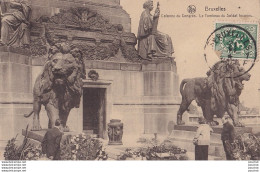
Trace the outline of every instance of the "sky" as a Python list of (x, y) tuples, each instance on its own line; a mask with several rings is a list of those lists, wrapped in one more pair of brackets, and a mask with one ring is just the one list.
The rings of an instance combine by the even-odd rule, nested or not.
[[(169, 35), (172, 39), (174, 49), (175, 53), (174, 54), (177, 65), (178, 73), (180, 77), (180, 81), (185, 78), (189, 78), (206, 76), (206, 72), (210, 69), (204, 59), (204, 46), (208, 37), (214, 30), (216, 22), (249, 23), (259, 23), (260, 13), (260, 0), (252, 0), (248, 1), (240, 0), (233, 1), (221, 0), (216, 1), (200, 0), (160, 0), (160, 7), (161, 15), (159, 19), (158, 30)], [(260, 88), (260, 66), (258, 61), (250, 72), (251, 76), (250, 81), (244, 82), (245, 87), (240, 98), (247, 106), (251, 107), (260, 105), (260, 93), (258, 93), (258, 88)], [(130, 15), (131, 21), (131, 32), (137, 34), (138, 25), (141, 14), (143, 10), (143, 4), (146, 0), (121, 0), (120, 4), (126, 12)], [(183, 14), (188, 16), (187, 7), (193, 4), (196, 8), (195, 16), (196, 14), (197, 18), (182, 17)], [(162, 17), (162, 15), (177, 15), (178, 13), (181, 17), (180, 18), (172, 17)], [(205, 14), (210, 15), (225, 15), (225, 17), (205, 17)], [(218, 8), (219, 11), (206, 11), (207, 6), (209, 8)], [(253, 17), (238, 17), (238, 14), (245, 15), (250, 15)], [(158, 0), (154, 2), (154, 10), (158, 1)], [(237, 17), (227, 17), (227, 15), (231, 16), (237, 14)], [(225, 11), (220, 11), (222, 9), (225, 8)], [(198, 17), (204, 15), (204, 18)], [(153, 10), (152, 14), (154, 14)]]
[[(214, 29), (216, 22), (249, 23), (259, 23), (260, 13), (260, 0), (254, 0), (247, 1), (241, 0), (232, 1), (222, 0), (214, 1), (202, 0), (159, 0), (161, 13), (158, 26), (158, 30), (169, 35), (172, 39), (174, 49), (175, 53), (174, 54), (177, 65), (178, 73), (180, 77), (180, 81), (185, 78), (189, 78), (205, 76), (209, 68), (204, 59), (204, 46), (209, 35)], [(260, 87), (260, 66), (258, 61), (250, 72), (251, 76), (252, 74), (250, 81), (244, 82), (245, 86), (240, 99), (249, 107), (258, 106), (260, 103), (260, 94), (258, 90)], [(121, 0), (120, 4), (126, 12), (130, 15), (131, 21), (131, 32), (137, 34), (138, 25), (141, 13), (142, 13), (144, 0)], [(196, 8), (196, 18), (182, 17), (183, 13), (185, 15), (189, 14), (187, 10), (188, 5), (194, 5)], [(199, 15), (206, 15), (204, 14), (211, 15), (209, 14), (218, 15), (224, 14), (226, 17), (204, 17), (200, 19)], [(228, 17), (226, 16), (233, 14), (250, 15), (253, 17)], [(205, 11), (207, 7), (210, 8), (219, 8), (219, 10), (225, 8), (225, 11)], [(162, 17), (162, 15), (176, 15), (178, 14), (182, 16), (180, 18), (172, 17)], [(155, 8), (158, 0), (153, 2)]]

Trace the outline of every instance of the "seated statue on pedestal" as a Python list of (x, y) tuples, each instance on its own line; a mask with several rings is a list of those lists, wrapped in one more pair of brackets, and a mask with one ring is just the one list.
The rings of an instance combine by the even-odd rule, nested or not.
[(29, 27), (30, 23), (29, 22), (29, 18), (31, 13), (31, 9), (26, 1), (22, 0), (16, 1), (11, 0), (10, 2), (6, 1), (1, 1), (1, 34), (0, 45), (8, 45), (6, 46), (12, 45), (20, 47), (28, 47), (30, 42), (30, 38)]
[(143, 59), (147, 59), (150, 60), (154, 57), (171, 57), (172, 53), (174, 52), (171, 39), (168, 35), (157, 31), (157, 27), (160, 13), (159, 6), (159, 2), (157, 5), (154, 16), (153, 17), (150, 13), (153, 9), (153, 1), (149, 0), (148, 0), (143, 4), (143, 8), (145, 9), (142, 13), (140, 18), (138, 32), (137, 36), (138, 42), (138, 53)]

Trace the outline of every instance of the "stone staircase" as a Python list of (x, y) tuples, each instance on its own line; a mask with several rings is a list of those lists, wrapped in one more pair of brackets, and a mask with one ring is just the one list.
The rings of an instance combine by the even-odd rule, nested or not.
[[(180, 126), (174, 125), (174, 129), (169, 137), (169, 138), (175, 145), (185, 149), (189, 152), (195, 152), (195, 147), (192, 142), (195, 135), (196, 134), (197, 126), (187, 126), (189, 125)], [(221, 138), (222, 126), (215, 126), (217, 127), (212, 127), (213, 131), (211, 135), (211, 142), (209, 148), (209, 159), (220, 160), (225, 160), (225, 154)], [(250, 127), (235, 127), (235, 131), (240, 134), (245, 133), (252, 133), (252, 128)]]
[[(193, 155), (195, 151), (195, 147), (193, 143), (194, 142), (192, 142), (196, 132), (192, 131), (188, 131), (174, 130), (170, 136), (169, 137), (168, 136), (169, 140), (173, 141), (174, 145), (185, 149), (189, 152), (193, 152)], [(211, 155), (211, 159), (218, 160), (224, 160), (225, 158), (225, 154), (222, 143), (220, 134), (212, 134), (211, 137), (211, 142), (209, 148), (209, 158)], [(195, 159), (194, 157), (193, 159)]]

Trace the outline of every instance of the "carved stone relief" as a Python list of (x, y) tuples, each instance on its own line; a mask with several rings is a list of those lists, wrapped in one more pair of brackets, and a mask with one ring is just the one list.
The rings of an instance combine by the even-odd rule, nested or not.
[(136, 42), (136, 38), (134, 34), (124, 32), (123, 26), (119, 24), (119, 25), (110, 24), (109, 21), (99, 14), (94, 11), (92, 11), (85, 7), (77, 7), (79, 8), (61, 9), (59, 13), (51, 17), (42, 16), (34, 22), (34, 26), (32, 35), (36, 35), (32, 39), (31, 49), (33, 57), (40, 57), (47, 54), (47, 44), (45, 39), (48, 39), (48, 42), (55, 44), (59, 43), (66, 42), (73, 46), (78, 48), (82, 51), (84, 59), (91, 60), (108, 60), (116, 55), (120, 48), (125, 59), (130, 62), (137, 62), (141, 61), (135, 48)]

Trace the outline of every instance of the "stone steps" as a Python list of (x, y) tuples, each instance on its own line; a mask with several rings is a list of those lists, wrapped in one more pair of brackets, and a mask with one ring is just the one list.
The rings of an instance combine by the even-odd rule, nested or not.
[[(198, 126), (193, 125), (193, 126), (186, 125), (182, 125), (180, 126), (176, 125), (175, 124), (174, 129), (169, 137), (170, 141), (171, 139), (175, 145), (185, 149), (189, 152), (194, 152), (195, 147), (192, 142), (196, 132)], [(216, 127), (212, 127), (213, 131), (213, 133), (211, 134), (209, 150), (209, 155), (213, 157), (215, 159), (225, 159), (225, 154), (221, 138), (222, 126), (214, 126)], [(235, 127), (236, 134), (248, 133), (252, 133), (252, 127)]]
[[(173, 141), (174, 145), (185, 149), (189, 152), (193, 152), (195, 151), (195, 147), (192, 141), (196, 133), (195, 131), (189, 131), (177, 130), (173, 130), (172, 134), (169, 137), (170, 140)], [(218, 157), (221, 159), (223, 159), (225, 157), (225, 153), (223, 147), (220, 134), (214, 134), (214, 132), (211, 136), (211, 142), (209, 148), (209, 155), (213, 156), (214, 157)]]
[[(192, 140), (184, 139), (169, 139), (174, 142), (172, 143), (177, 146), (187, 150), (189, 152), (195, 152), (195, 147), (192, 142)], [(222, 145), (221, 144), (217, 145), (215, 145), (211, 144), (209, 147), (209, 155), (216, 157), (222, 158), (221, 159), (225, 157), (225, 153)]]

